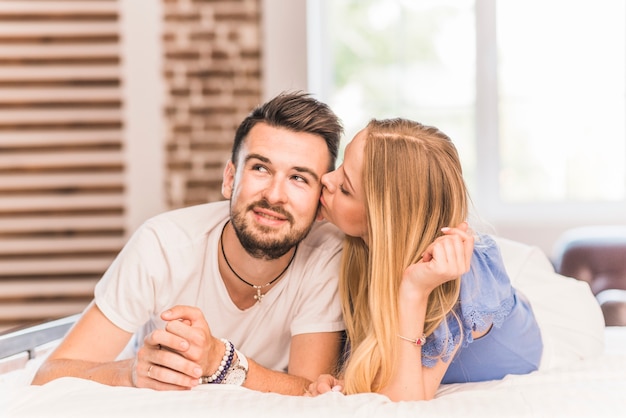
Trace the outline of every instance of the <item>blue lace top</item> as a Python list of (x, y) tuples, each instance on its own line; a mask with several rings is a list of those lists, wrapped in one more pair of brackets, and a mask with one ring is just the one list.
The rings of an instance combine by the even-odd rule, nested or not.
[[(451, 312), (446, 319), (428, 338), (422, 349), (422, 364), (427, 367), (432, 367), (440, 360), (449, 361), (455, 346), (461, 344), (441, 383), (452, 383), (498, 379), (508, 374), (523, 374), (536, 370), (539, 364), (543, 347), (540, 332), (530, 305), (526, 298), (512, 287), (497, 245), (493, 238), (487, 235), (482, 235), (476, 238), (470, 271), (462, 276), (459, 301), (454, 310), (456, 317)], [(473, 340), (472, 331), (484, 331), (492, 328), (487, 334), (477, 340)]]

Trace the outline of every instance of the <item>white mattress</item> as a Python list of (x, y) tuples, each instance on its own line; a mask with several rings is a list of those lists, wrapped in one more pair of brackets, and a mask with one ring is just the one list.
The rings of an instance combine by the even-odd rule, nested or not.
[(606, 351), (595, 358), (571, 362), (567, 367), (544, 370), (521, 376), (508, 376), (501, 381), (448, 385), (443, 385), (433, 401), (392, 403), (382, 395), (368, 394), (346, 396), (336, 393), (330, 393), (314, 398), (296, 397), (255, 392), (244, 388), (221, 385), (203, 385), (193, 390), (184, 392), (160, 392), (151, 390), (109, 386), (74, 378), (62, 378), (43, 386), (28, 386), (29, 382), (38, 364), (35, 360), (24, 369), (0, 376), (0, 416), (5, 417), (193, 417), (354, 417), (389, 417), (393, 416), (440, 417), (622, 417), (626, 416), (626, 327), (611, 327), (606, 329)]
[(227, 385), (203, 385), (191, 391), (177, 392), (159, 392), (147, 389), (111, 387), (75, 378), (62, 378), (41, 386), (29, 386), (30, 382), (42, 358), (30, 360), (23, 369), (0, 375), (0, 417), (168, 417), (221, 417), (315, 417), (319, 418), (412, 416), (421, 418), (462, 417), (498, 418), (507, 417), (626, 417), (626, 327), (604, 327), (601, 311), (586, 283), (557, 275), (545, 255), (535, 247), (500, 239), (500, 244), (508, 273), (516, 287), (528, 296), (536, 314), (544, 342), (544, 353), (539, 371), (526, 375), (510, 376), (498, 381), (449, 385), (442, 385), (433, 401), (392, 403), (382, 395), (366, 394), (347, 396), (337, 393), (330, 393), (314, 398), (266, 394)]

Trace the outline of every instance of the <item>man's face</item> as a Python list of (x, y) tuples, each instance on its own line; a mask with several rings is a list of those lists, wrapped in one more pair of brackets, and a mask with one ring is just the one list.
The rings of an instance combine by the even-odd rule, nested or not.
[(321, 177), (327, 170), (331, 157), (323, 137), (307, 133), (296, 133), (283, 128), (272, 127), (264, 123), (259, 123), (251, 129), (240, 150), (235, 167), (230, 161), (225, 170), (222, 190), (225, 197), (230, 200), (232, 224), (244, 248), (255, 257), (270, 259), (278, 258), (303, 239), (309, 231), (316, 217), (321, 189)]

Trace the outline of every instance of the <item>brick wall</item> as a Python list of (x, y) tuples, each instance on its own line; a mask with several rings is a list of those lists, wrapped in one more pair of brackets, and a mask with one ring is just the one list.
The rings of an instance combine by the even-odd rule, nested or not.
[(167, 166), (166, 182), (168, 206), (174, 208), (223, 199), (221, 195), (221, 182), (224, 165), (229, 157), (235, 130), (241, 121), (261, 100), (261, 0), (162, 0), (164, 7), (164, 24), (163, 39), (166, 106), (164, 110), (167, 148), (166, 152)]

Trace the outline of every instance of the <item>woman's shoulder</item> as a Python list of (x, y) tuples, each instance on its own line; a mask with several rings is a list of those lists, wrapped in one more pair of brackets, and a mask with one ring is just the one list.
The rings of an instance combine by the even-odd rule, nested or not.
[(488, 235), (479, 235), (476, 239), (470, 270), (461, 277), (461, 288), (459, 300), (459, 306), (463, 322), (473, 330), (483, 330), (492, 325), (499, 327), (512, 308), (514, 301), (514, 291), (498, 246), (494, 238)]
[(477, 234), (475, 237), (474, 247), (472, 261), (472, 268), (486, 268), (490, 270), (493, 268), (504, 269), (504, 265), (500, 249), (495, 239), (491, 235), (483, 234)]
[(475, 236), (475, 242), (469, 271), (463, 275), (461, 282), (461, 289), (469, 286), (481, 288), (487, 287), (499, 284), (510, 288), (510, 281), (498, 244), (492, 236), (484, 234)]

